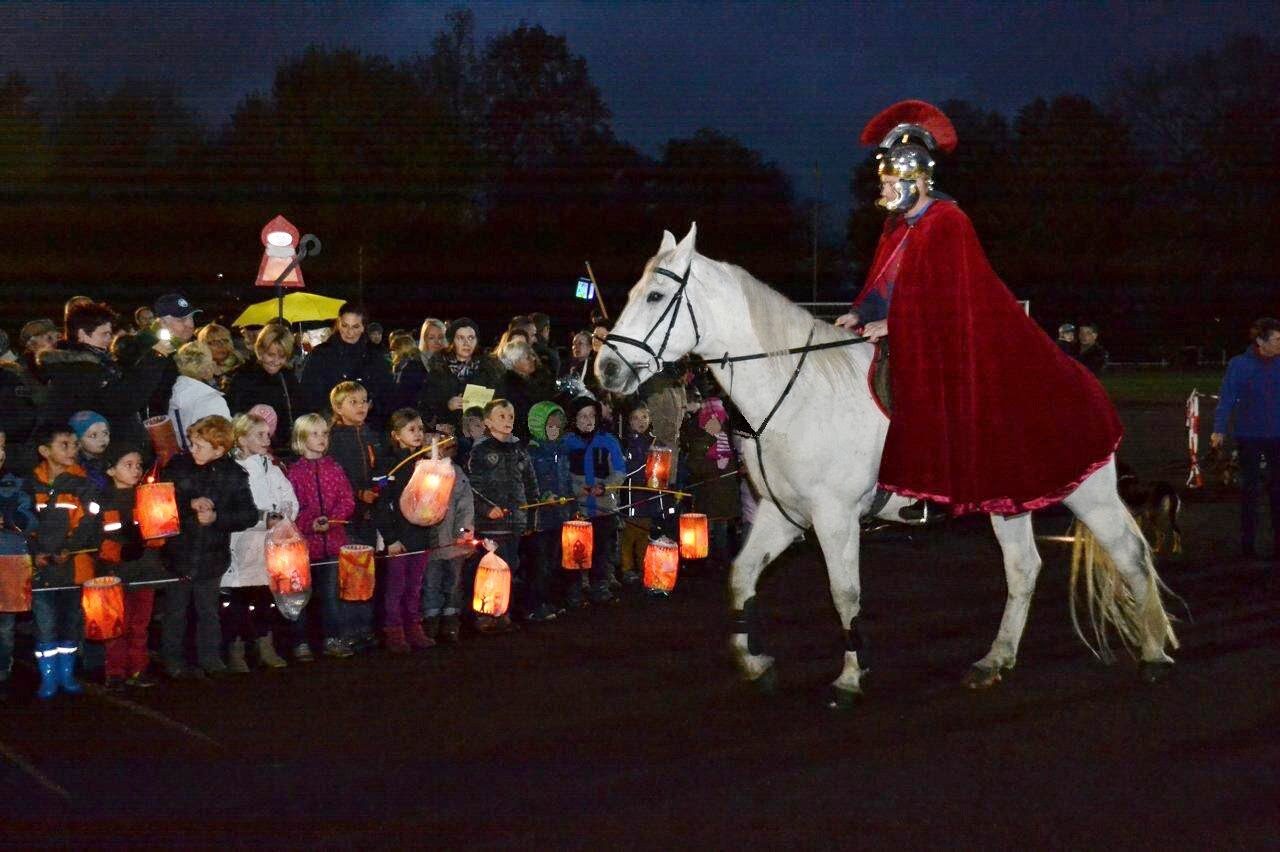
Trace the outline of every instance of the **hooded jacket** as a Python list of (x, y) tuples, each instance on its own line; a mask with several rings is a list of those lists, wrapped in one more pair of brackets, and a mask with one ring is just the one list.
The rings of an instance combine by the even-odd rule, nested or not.
[[(195, 579), (206, 579), (223, 576), (230, 564), (230, 534), (253, 527), (260, 519), (249, 484), (248, 473), (236, 461), (225, 455), (205, 465), (198, 465), (188, 454), (174, 457), (161, 473), (160, 480), (174, 482), (181, 534), (167, 539), (164, 550), (165, 561), (173, 573)], [(216, 518), (211, 525), (201, 526), (190, 503), (197, 497), (207, 497), (214, 503)]]
[(61, 348), (46, 350), (37, 355), (39, 377), (45, 384), (45, 400), (39, 411), (39, 422), (65, 424), (76, 411), (89, 410), (101, 413), (108, 421), (114, 440), (124, 440), (144, 446), (148, 444), (140, 415), (159, 383), (168, 360), (150, 350), (146, 351), (134, 365), (125, 369), (116, 364), (107, 352), (77, 343)]
[(582, 433), (573, 425), (565, 440), (574, 490), (578, 498), (580, 511), (587, 517), (609, 514), (617, 510), (616, 492), (610, 489), (599, 495), (582, 492), (598, 485), (606, 487), (621, 485), (626, 472), (625, 461), (620, 444), (615, 437), (602, 429), (599, 403), (590, 398), (578, 398), (571, 409), (571, 423), (575, 422), (582, 409), (589, 406), (595, 408), (597, 416), (597, 426), (591, 433)]
[[(490, 534), (521, 534), (526, 530), (529, 519), (527, 509), (518, 508), (525, 503), (537, 502), (538, 484), (534, 474), (533, 464), (523, 443), (517, 439), (503, 442), (488, 436), (476, 442), (470, 454), (468, 468), (472, 488), (475, 493), (475, 518), (478, 531)], [(508, 512), (502, 518), (492, 519), (487, 516), (494, 504)]]
[(180, 446), (185, 450), (189, 449), (186, 430), (196, 422), (206, 416), (217, 415), (230, 419), (231, 413), (224, 397), (219, 391), (196, 379), (180, 374), (174, 384), (169, 404), (168, 414), (174, 424)]
[[(98, 546), (101, 534), (99, 495), (85, 477), (83, 469), (75, 465), (52, 477), (48, 462), (40, 461), (27, 481), (38, 519), (31, 547), (32, 555), (47, 555), (93, 549)], [(94, 575), (93, 555), (89, 553), (79, 553), (59, 565), (51, 563), (36, 569), (32, 586), (39, 588), (82, 583)]]
[[(560, 497), (574, 497), (573, 482), (570, 474), (568, 452), (562, 428), (561, 437), (554, 441), (547, 439), (546, 424), (552, 414), (558, 413), (564, 421), (565, 414), (561, 406), (553, 402), (542, 402), (533, 406), (528, 417), (528, 427), (532, 438), (529, 448), (530, 458), (533, 464), (539, 492), (538, 501)], [(574, 515), (575, 503), (539, 507), (534, 510), (534, 530), (539, 531), (557, 529)]]
[(337, 521), (346, 521), (352, 517), (355, 507), (354, 492), (341, 466), (332, 457), (324, 456), (316, 460), (300, 458), (289, 467), (288, 477), (300, 504), (296, 524), (308, 543), (311, 560), (328, 560), (337, 558), (342, 546), (348, 543), (345, 525), (332, 523), (324, 533), (313, 532), (314, 522), (321, 517)]

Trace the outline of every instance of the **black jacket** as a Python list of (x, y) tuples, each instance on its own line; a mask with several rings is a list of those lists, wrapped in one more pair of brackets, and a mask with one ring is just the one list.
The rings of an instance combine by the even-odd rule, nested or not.
[[(195, 579), (219, 578), (230, 565), (230, 534), (253, 527), (260, 517), (249, 486), (248, 475), (242, 466), (226, 455), (203, 466), (197, 465), (189, 455), (180, 455), (171, 460), (161, 473), (160, 480), (174, 482), (181, 529), (181, 534), (167, 540), (164, 550), (166, 562), (173, 573)], [(207, 497), (214, 503), (216, 518), (212, 524), (201, 527), (190, 504), (196, 497)]]
[[(385, 481), (373, 510), (376, 527), (387, 546), (399, 542), (409, 551), (419, 551), (429, 547), (435, 536), (432, 527), (419, 526), (406, 520), (399, 506), (400, 498), (414, 471), (416, 460), (395, 471), (394, 478)], [(379, 475), (383, 475), (402, 461), (411, 453), (407, 449), (389, 452), (380, 467)]]
[(40, 423), (66, 424), (74, 413), (83, 410), (95, 411), (107, 418), (114, 442), (125, 441), (138, 446), (149, 447), (150, 443), (142, 426), (140, 414), (158, 385), (165, 367), (171, 361), (150, 350), (133, 366), (123, 368), (115, 364), (108, 354), (83, 345), (73, 344), (65, 348), (46, 350), (37, 357), (40, 376), (46, 384), (46, 400), (40, 412)]
[(558, 391), (554, 375), (542, 365), (530, 376), (526, 377), (513, 370), (507, 370), (496, 390), (496, 396), (506, 399), (515, 407), (515, 435), (527, 443), (530, 437), (528, 425), (528, 415), (532, 406), (537, 403), (554, 399)]
[(308, 410), (300, 405), (301, 400), (299, 383), (292, 369), (286, 367), (271, 376), (258, 362), (242, 366), (229, 375), (226, 394), (228, 407), (233, 414), (245, 413), (256, 404), (266, 404), (276, 412), (278, 423), (271, 445), (278, 455), (289, 449), (292, 424), (297, 417)]
[(468, 383), (497, 390), (506, 371), (501, 362), (490, 354), (477, 352), (471, 357), (478, 362), (475, 371), (465, 380), (457, 378), (450, 368), (448, 350), (443, 350), (430, 357), (416, 407), (426, 423), (452, 423), (456, 430), (460, 427), (462, 411), (450, 411), (447, 404), (451, 398), (462, 395)]
[(358, 381), (366, 388), (371, 402), (370, 423), (377, 428), (390, 414), (392, 384), (389, 365), (382, 351), (372, 345), (363, 336), (356, 344), (345, 344), (336, 333), (311, 352), (303, 363), (299, 381), (302, 400), (300, 410), (324, 414), (329, 411), (329, 394), (333, 387), (344, 381)]
[(136, 488), (113, 488), (100, 496), (102, 535), (97, 561), (96, 576), (116, 575), (126, 583), (166, 579), (169, 575), (160, 556), (163, 542), (155, 541), (150, 545), (143, 540), (134, 518)]
[[(491, 533), (513, 533), (519, 535), (525, 531), (530, 519), (528, 510), (518, 507), (538, 500), (538, 485), (533, 464), (523, 441), (503, 442), (487, 437), (475, 443), (468, 462), (468, 472), (475, 499), (475, 521), (477, 531)], [(501, 519), (491, 519), (487, 516), (494, 504), (508, 511)]]

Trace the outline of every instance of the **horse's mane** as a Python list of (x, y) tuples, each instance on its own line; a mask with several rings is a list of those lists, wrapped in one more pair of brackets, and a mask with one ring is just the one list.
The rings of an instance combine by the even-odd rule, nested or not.
[[(852, 338), (852, 333), (821, 320), (742, 268), (729, 263), (712, 261), (738, 283), (744, 294), (751, 326), (765, 352), (804, 346), (810, 329), (814, 330), (811, 345)], [(805, 374), (812, 368), (837, 387), (853, 379), (866, 380), (866, 370), (861, 359), (853, 357), (854, 351), (862, 347), (854, 345), (810, 352), (805, 363)], [(785, 380), (794, 370), (800, 355), (792, 355), (767, 359), (768, 368)]]

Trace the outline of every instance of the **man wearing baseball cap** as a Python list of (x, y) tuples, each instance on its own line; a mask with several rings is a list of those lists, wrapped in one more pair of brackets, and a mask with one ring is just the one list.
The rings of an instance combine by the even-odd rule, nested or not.
[[(156, 351), (169, 356), (180, 346), (193, 338), (195, 330), (194, 315), (201, 310), (196, 308), (180, 293), (169, 293), (157, 298), (152, 308), (156, 319), (152, 330), (142, 331), (139, 336), (149, 345), (153, 343)], [(151, 414), (168, 413), (170, 394), (179, 374), (171, 358), (168, 358), (159, 383), (149, 402), (148, 409)]]

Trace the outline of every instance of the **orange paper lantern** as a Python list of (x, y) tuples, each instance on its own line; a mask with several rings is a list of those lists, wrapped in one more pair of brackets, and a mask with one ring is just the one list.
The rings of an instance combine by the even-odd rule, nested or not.
[(124, 630), (124, 587), (119, 576), (103, 576), (86, 580), (82, 587), (82, 606), (84, 617), (84, 635), (86, 639), (97, 641), (107, 641), (120, 637)]
[(473, 598), (473, 610), (479, 614), (497, 617), (504, 615), (509, 607), (511, 586), (511, 574), (508, 564), (493, 552), (489, 552), (481, 560), (476, 570)]
[(666, 538), (649, 542), (645, 555), (643, 580), (645, 589), (668, 593), (674, 588), (677, 579), (679, 556), (679, 549), (675, 543)]
[(135, 516), (139, 525), (142, 539), (154, 539), (170, 537), (180, 533), (180, 525), (174, 484), (170, 482), (155, 482), (141, 485), (136, 489), (136, 499)]
[(591, 568), (593, 549), (593, 526), (589, 521), (579, 520), (569, 520), (562, 525), (562, 568), (569, 570), (586, 570)]
[(407, 521), (420, 526), (432, 526), (445, 520), (456, 474), (449, 459), (423, 459), (416, 462), (411, 478), (400, 497), (400, 510)]
[(368, 545), (351, 544), (340, 547), (338, 568), (339, 596), (344, 601), (366, 601), (372, 599), (375, 581), (374, 560), (374, 548)]
[(144, 420), (144, 425), (156, 456), (156, 462), (159, 467), (163, 467), (170, 459), (181, 451), (173, 422), (166, 414)]
[(668, 485), (670, 477), (672, 454), (671, 448), (654, 446), (648, 452), (645, 469), (645, 477), (648, 487), (652, 488), (665, 489)]
[(289, 537), (278, 541), (268, 537), (265, 547), (267, 571), (270, 589), (276, 594), (287, 595), (307, 591), (311, 586), (309, 553), (306, 542), (301, 537)]
[(707, 557), (709, 550), (708, 519), (705, 514), (695, 513), (685, 513), (680, 516), (679, 523), (680, 556), (686, 559), (699, 559)]
[(16, 613), (30, 611), (32, 604), (32, 558), (26, 554), (0, 556), (0, 612)]

